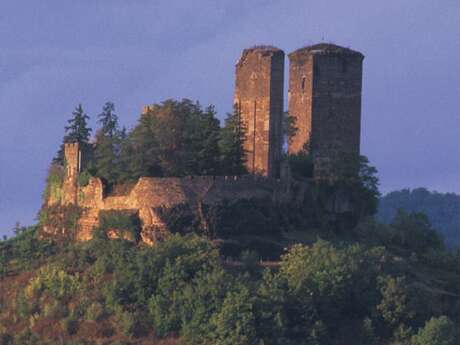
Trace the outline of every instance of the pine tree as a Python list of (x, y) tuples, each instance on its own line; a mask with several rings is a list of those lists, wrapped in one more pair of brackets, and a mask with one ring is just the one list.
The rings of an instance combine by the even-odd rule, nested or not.
[(84, 144), (89, 142), (90, 136), (92, 130), (88, 127), (87, 122), (89, 120), (89, 116), (85, 113), (81, 104), (79, 104), (72, 113), (74, 117), (68, 120), (69, 125), (65, 127), (66, 134), (64, 140), (66, 142), (76, 142)]
[(245, 138), (245, 129), (240, 120), (240, 115), (235, 106), (233, 113), (227, 114), (224, 127), (220, 130), (219, 149), (220, 151), (221, 173), (228, 175), (241, 175), (247, 173), (245, 165), (246, 160), (243, 145)]
[(62, 165), (64, 164), (64, 143), (68, 143), (77, 142), (86, 147), (89, 142), (90, 136), (92, 129), (88, 126), (87, 121), (89, 120), (89, 116), (85, 113), (81, 104), (79, 104), (72, 113), (73, 117), (68, 121), (69, 125), (65, 127), (65, 133), (63, 141), (55, 157), (53, 158), (52, 163)]
[(106, 102), (103, 107), (103, 111), (98, 116), (98, 123), (101, 124), (101, 130), (104, 136), (109, 137), (113, 137), (119, 134), (119, 130), (118, 119), (117, 115), (115, 113), (115, 107), (114, 103), (110, 102)]
[(113, 103), (108, 102), (104, 105), (102, 113), (98, 115), (98, 122), (101, 126), (96, 135), (95, 162), (96, 174), (110, 184), (116, 183), (119, 172), (119, 154), (122, 134), (119, 128), (117, 115), (114, 113), (115, 107)]

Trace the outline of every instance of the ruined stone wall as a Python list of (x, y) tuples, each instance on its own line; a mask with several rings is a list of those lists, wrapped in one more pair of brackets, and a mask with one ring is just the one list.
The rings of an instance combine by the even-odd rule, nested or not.
[(187, 207), (196, 219), (200, 219), (206, 228), (206, 221), (203, 217), (202, 211), (203, 205), (214, 205), (224, 202), (234, 202), (238, 200), (269, 200), (275, 204), (290, 201), (290, 192), (285, 183), (278, 180), (249, 175), (247, 176), (192, 176), (180, 178), (162, 178), (148, 177), (140, 178), (133, 188), (126, 195), (116, 196), (104, 196), (103, 191), (103, 185), (99, 178), (92, 177), (88, 185), (79, 189), (78, 206), (82, 207), (82, 215), (79, 220), (79, 226), (76, 238), (81, 241), (92, 239), (94, 229), (99, 223), (99, 212), (113, 210), (137, 212), (142, 224), (141, 238), (144, 243), (153, 244), (159, 239), (166, 237), (170, 230), (160, 215), (163, 210), (171, 210), (177, 207)]
[(241, 57), (236, 66), (236, 81), (234, 102), (241, 116), (241, 123), (247, 133), (244, 147), (246, 154), (246, 164), (249, 172), (271, 177), (279, 177), (280, 168), (282, 137), (281, 133), (283, 108), (284, 52), (276, 48), (263, 46), (244, 50)]
[(362, 71), (363, 54), (331, 44), (320, 44), (303, 48), (289, 54), (290, 64), (289, 99), (289, 114), (294, 117), (298, 130), (289, 147), (289, 153), (298, 153), (306, 142), (310, 143), (311, 152), (315, 159), (315, 177), (327, 176), (332, 164), (343, 156), (352, 155), (359, 155), (360, 149)]

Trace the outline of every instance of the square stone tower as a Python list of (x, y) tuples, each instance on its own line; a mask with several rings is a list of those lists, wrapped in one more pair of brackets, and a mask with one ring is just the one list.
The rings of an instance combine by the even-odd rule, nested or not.
[(294, 118), (297, 131), (289, 144), (289, 154), (295, 154), (302, 150), (306, 142), (314, 159), (314, 174), (316, 178), (329, 177), (333, 164), (345, 157), (358, 157), (360, 152), (362, 69), (363, 54), (337, 45), (323, 43), (305, 47), (295, 51), (289, 54), (290, 67), (288, 108), (290, 116)]
[(246, 154), (246, 165), (249, 172), (255, 174), (259, 174), (270, 177), (279, 177), (281, 156), (282, 136), (283, 96), (284, 70), (284, 51), (271, 46), (257, 46), (249, 49), (245, 49), (236, 65), (236, 80), (234, 104), (239, 112), (242, 126), (246, 132), (244, 147)]
[(81, 170), (81, 163), (82, 161), (80, 144), (77, 142), (72, 143), (65, 143), (64, 146), (65, 168), (65, 175), (63, 185), (62, 205), (77, 204), (78, 184), (78, 177)]

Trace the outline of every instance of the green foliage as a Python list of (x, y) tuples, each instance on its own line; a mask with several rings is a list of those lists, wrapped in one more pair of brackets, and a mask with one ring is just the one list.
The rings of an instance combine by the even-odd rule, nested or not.
[(41, 263), (46, 258), (56, 253), (57, 248), (54, 242), (47, 240), (38, 240), (38, 226), (31, 226), (16, 236), (6, 241), (0, 243), (0, 259), (4, 264), (0, 270), (4, 275), (10, 271), (23, 271)]
[(140, 221), (138, 214), (130, 211), (120, 211), (100, 211), (99, 216), (99, 230), (105, 233), (109, 230), (116, 231), (119, 238), (125, 238), (126, 234), (130, 240), (136, 241), (135, 242), (139, 241), (140, 237), (141, 226)]
[(231, 345), (235, 344), (246, 345), (258, 344), (256, 328), (255, 316), (253, 304), (253, 299), (248, 289), (241, 287), (240, 291), (229, 292), (225, 298), (220, 312), (214, 315), (211, 322), (215, 329), (212, 335), (216, 345)]
[(69, 142), (88, 143), (90, 138), (91, 128), (88, 127), (87, 122), (89, 120), (89, 116), (85, 113), (81, 104), (79, 104), (72, 113), (73, 117), (68, 121), (69, 125), (65, 127), (66, 134), (64, 138), (64, 142)]
[(288, 155), (288, 162), (290, 170), (292, 176), (297, 179), (304, 178), (313, 178), (313, 162), (312, 158), (307, 151), (303, 150), (295, 154)]
[(390, 224), (396, 215), (399, 208), (408, 213), (422, 213), (426, 214), (435, 229), (442, 233), (448, 245), (453, 246), (460, 244), (460, 196), (452, 193), (440, 193), (422, 188), (417, 188), (412, 190), (406, 189), (389, 193), (381, 198), (379, 204), (379, 210), (377, 216), (378, 220), (387, 224)]
[(395, 229), (394, 238), (392, 239), (393, 243), (405, 249), (410, 250), (418, 254), (424, 254), (427, 250), (432, 249), (438, 250), (442, 249), (444, 245), (442, 240), (432, 227), (426, 215), (419, 213), (413, 213), (409, 214), (401, 210), (399, 210), (391, 224), (391, 226)]
[(92, 177), (91, 173), (87, 170), (86, 169), (80, 173), (78, 177), (78, 184), (80, 187), (84, 187), (88, 185), (89, 183), (90, 178)]
[(459, 334), (456, 326), (447, 316), (442, 316), (437, 318), (432, 318), (427, 322), (423, 328), (419, 330), (418, 334), (413, 338), (413, 345), (455, 345), (459, 344)]
[(51, 238), (54, 240), (65, 240), (74, 239), (75, 234), (78, 226), (78, 221), (82, 212), (81, 208), (75, 205), (69, 205), (63, 206), (56, 204), (57, 205), (48, 206), (44, 205), (40, 211), (40, 221), (39, 225), (41, 234), (45, 237)]
[(87, 320), (93, 321), (97, 321), (103, 318), (106, 312), (103, 304), (99, 302), (95, 301), (97, 302), (94, 302), (89, 305), (85, 315)]
[(66, 334), (71, 335), (75, 334), (78, 330), (78, 325), (79, 327), (78, 320), (74, 317), (72, 315), (61, 320), (60, 324)]
[(115, 323), (115, 327), (121, 330), (122, 334), (130, 337), (134, 335), (135, 333), (137, 322), (135, 315), (135, 314), (128, 311), (125, 311), (120, 307), (116, 309), (114, 317)]
[(102, 113), (98, 115), (99, 120), (98, 121), (101, 127), (96, 134), (96, 143), (94, 155), (95, 157), (95, 167), (96, 175), (102, 178), (107, 183), (110, 185), (114, 184), (118, 179), (123, 168), (120, 164), (120, 149), (125, 137), (124, 132), (120, 130), (117, 115), (114, 113), (115, 109), (114, 103), (108, 102), (104, 105)]
[[(414, 345), (435, 344), (439, 337), (450, 334), (452, 328), (444, 322), (420, 328), (429, 317), (447, 314), (454, 322), (458, 321), (453, 303), (459, 292), (457, 271), (449, 266), (435, 269), (422, 261), (411, 259), (412, 255), (395, 256), (394, 251), (406, 253), (396, 245), (389, 245), (387, 249), (373, 246), (393, 238), (393, 226), (374, 226), (371, 231), (360, 230), (359, 237), (382, 231), (390, 233), (381, 236), (382, 242), (361, 241), (361, 245), (346, 243), (333, 243), (320, 240), (310, 246), (297, 244), (289, 247), (279, 264), (263, 262), (256, 266), (257, 254), (248, 251), (241, 254), (242, 266), (229, 261), (221, 261), (218, 251), (208, 239), (194, 235), (181, 236), (177, 234), (153, 247), (139, 246), (132, 242), (123, 240), (109, 240), (101, 235), (88, 242), (61, 247), (55, 256), (42, 257), (47, 261), (32, 277), (18, 282), (18, 294), (11, 300), (0, 294), (0, 320), (6, 322), (6, 330), (0, 329), (0, 334), (16, 334), (28, 327), (40, 333), (47, 321), (61, 325), (66, 343), (69, 337), (83, 344), (87, 326), (98, 327), (94, 342), (105, 342), (133, 336), (133, 342), (142, 342), (144, 337), (153, 333), (161, 337), (178, 336), (185, 344), (252, 344), (256, 345), (301, 344), (335, 345), (340, 344), (373, 345), (391, 343), (408, 344), (415, 330)], [(13, 250), (13, 239), (0, 244)], [(27, 231), (14, 239), (15, 243), (21, 238), (31, 235)], [(271, 267), (259, 274), (260, 265)], [(88, 323), (84, 320), (98, 321)]]
[(224, 127), (220, 130), (219, 144), (221, 172), (222, 175), (241, 175), (247, 173), (245, 165), (245, 154), (243, 146), (246, 134), (246, 130), (240, 120), (240, 115), (236, 106), (233, 113), (227, 114)]
[(30, 281), (25, 290), (26, 295), (30, 298), (40, 295), (44, 293), (48, 294), (54, 298), (60, 300), (71, 297), (79, 288), (79, 277), (68, 274), (65, 271), (54, 266), (43, 266), (36, 276)]
[(58, 164), (52, 163), (48, 171), (48, 175), (46, 181), (46, 185), (44, 191), (43, 197), (43, 201), (45, 202), (51, 199), (55, 200), (57, 202), (61, 201), (62, 193), (62, 185), (64, 177), (64, 170), (62, 166)]
[(377, 309), (390, 328), (394, 330), (401, 325), (409, 325), (415, 316), (417, 308), (415, 304), (415, 299), (412, 295), (413, 291), (410, 290), (404, 277), (385, 277), (380, 279), (380, 283), (381, 287), (380, 290), (382, 297), (380, 302), (377, 306)]
[(200, 104), (185, 99), (181, 101), (168, 100), (162, 103), (151, 106), (148, 113), (143, 114), (138, 124), (128, 136), (127, 141), (122, 145), (121, 158), (121, 163), (126, 171), (122, 175), (121, 180), (134, 180), (141, 176), (175, 176), (198, 175), (212, 175), (217, 173), (219, 168), (218, 155), (219, 124), (213, 106), (203, 110)]

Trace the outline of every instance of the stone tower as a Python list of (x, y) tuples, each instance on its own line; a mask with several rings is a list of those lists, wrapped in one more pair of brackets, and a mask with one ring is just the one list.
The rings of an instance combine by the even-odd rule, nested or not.
[(63, 186), (63, 195), (62, 204), (64, 205), (77, 204), (78, 190), (78, 177), (81, 170), (81, 151), (79, 143), (65, 143), (64, 146), (65, 168), (65, 176)]
[(240, 115), (240, 121), (246, 132), (244, 147), (246, 154), (246, 165), (249, 172), (255, 174), (259, 174), (270, 177), (279, 177), (281, 156), (282, 136), (283, 96), (284, 70), (284, 52), (277, 48), (269, 46), (257, 46), (249, 49), (245, 49), (236, 65), (236, 80), (234, 104)]
[(297, 131), (289, 144), (289, 153), (294, 154), (303, 149), (305, 143), (309, 143), (310, 152), (314, 158), (314, 175), (319, 178), (331, 175), (332, 165), (341, 158), (359, 155), (360, 149), (361, 105), (362, 75), (362, 63), (364, 56), (358, 52), (332, 44), (317, 44), (299, 49), (289, 54), (290, 67), (288, 108), (290, 116), (294, 117)]

